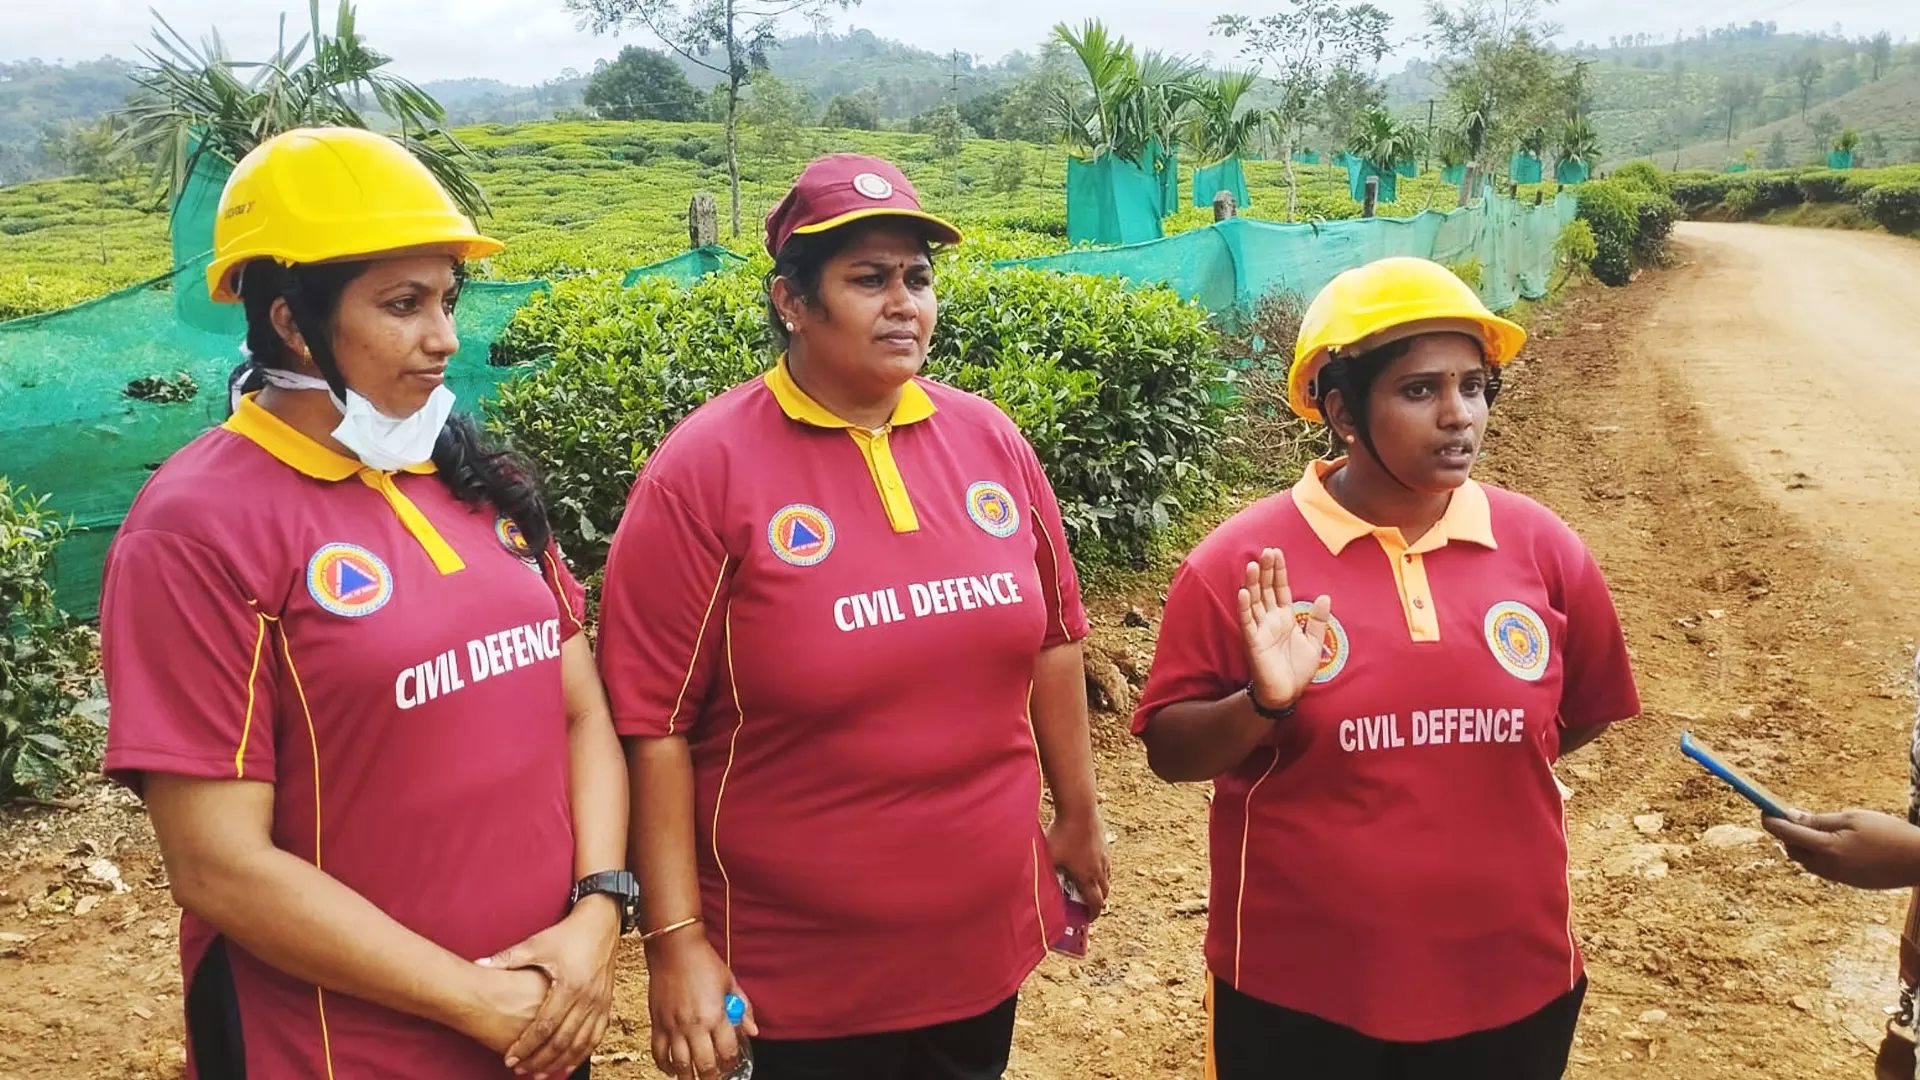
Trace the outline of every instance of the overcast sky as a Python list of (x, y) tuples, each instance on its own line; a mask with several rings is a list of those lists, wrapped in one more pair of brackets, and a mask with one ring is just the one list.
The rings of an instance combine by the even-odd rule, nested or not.
[[(358, 0), (361, 31), (376, 47), (396, 57), (396, 70), (417, 80), (483, 75), (523, 85), (551, 77), (567, 66), (585, 70), (627, 42), (653, 44), (643, 32), (629, 31), (616, 42), (579, 29), (559, 0)], [(990, 60), (1040, 41), (1053, 23), (1097, 16), (1136, 42), (1174, 52), (1225, 59), (1231, 54), (1207, 33), (1213, 16), (1223, 12), (1259, 13), (1280, 8), (1280, 0), (869, 0), (837, 16), (838, 29), (854, 26), (934, 51), (962, 50)], [(0, 62), (36, 57), (69, 61), (114, 55), (131, 58), (149, 34), (151, 6), (192, 39), (217, 25), (234, 55), (244, 58), (271, 51), (280, 11), (288, 11), (291, 26), (305, 27), (306, 4), (286, 0), (0, 0)], [(1554, 17), (1566, 27), (1562, 41), (1603, 41), (1611, 35), (1645, 32), (1664, 35), (1732, 22), (1775, 19), (1784, 30), (1831, 31), (1837, 23), (1850, 36), (1888, 29), (1897, 37), (1920, 38), (1920, 4), (1912, 0), (1562, 0)], [(1417, 33), (1421, 0), (1374, 0), (1396, 17), (1396, 40)], [(330, 19), (334, 0), (322, 0), (323, 19)]]

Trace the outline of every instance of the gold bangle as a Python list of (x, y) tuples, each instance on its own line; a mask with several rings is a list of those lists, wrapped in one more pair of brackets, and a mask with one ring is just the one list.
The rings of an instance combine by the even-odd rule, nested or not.
[(642, 934), (640, 940), (643, 944), (658, 938), (700, 923), (701, 919), (697, 915)]

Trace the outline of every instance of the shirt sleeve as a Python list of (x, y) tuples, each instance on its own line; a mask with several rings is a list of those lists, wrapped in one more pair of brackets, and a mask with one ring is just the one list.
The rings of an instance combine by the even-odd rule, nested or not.
[(187, 537), (163, 531), (144, 530), (121, 534), (107, 559), (100, 621), (104, 675), (112, 709), (105, 763), (106, 774), (138, 792), (144, 773), (157, 772), (200, 778), (273, 781), (275, 777), (275, 712), (279, 669), (276, 619), (264, 612), (218, 551)]
[(1091, 629), (1083, 604), (1076, 568), (1068, 545), (1057, 497), (1031, 445), (1021, 438), (1020, 444), (1029, 497), (1028, 512), (1033, 520), (1036, 539), (1036, 561), (1047, 607), (1047, 633), (1042, 648), (1050, 648), (1083, 640)]
[(645, 472), (636, 483), (610, 551), (602, 589), (598, 663), (609, 694), (617, 731), (626, 736), (660, 737), (687, 733), (710, 692), (725, 620), (731, 572), (737, 568), (717, 534), (677, 493)]
[(1641, 709), (1628, 652), (1614, 603), (1600, 569), (1590, 553), (1580, 544), (1570, 560), (1570, 572), (1564, 586), (1563, 602), (1567, 620), (1563, 651), (1564, 674), (1560, 716), (1561, 727), (1568, 729), (1606, 724), (1635, 717)]
[(583, 632), (586, 618), (586, 592), (570, 569), (556, 542), (550, 542), (541, 559), (542, 577), (555, 599), (561, 626), (561, 641), (566, 641)]
[(1158, 711), (1184, 701), (1216, 701), (1247, 685), (1249, 670), (1236, 613), (1231, 612), (1191, 562), (1183, 563), (1171, 583), (1150, 675), (1131, 723), (1135, 735), (1144, 731)]

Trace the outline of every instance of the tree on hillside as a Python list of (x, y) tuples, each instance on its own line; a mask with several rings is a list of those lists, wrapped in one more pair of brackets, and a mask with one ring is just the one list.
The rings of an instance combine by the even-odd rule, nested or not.
[(1008, 197), (1011, 203), (1025, 182), (1027, 167), (1027, 150), (1025, 145), (1019, 142), (1008, 142), (993, 160), (990, 181), (993, 190)]
[(704, 102), (699, 92), (687, 79), (678, 64), (659, 51), (627, 45), (615, 60), (596, 71), (589, 81), (583, 103), (603, 118), (627, 121), (649, 119), (672, 121), (692, 121), (704, 112)]
[(974, 135), (962, 119), (956, 106), (950, 102), (937, 107), (925, 116), (924, 131), (932, 137), (933, 151), (937, 158), (954, 163), (960, 157), (966, 140)]
[(746, 100), (739, 110), (738, 120), (757, 131), (760, 153), (777, 160), (784, 160), (792, 156), (800, 141), (802, 130), (810, 121), (810, 106), (804, 94), (792, 84), (763, 69), (754, 73)]
[(1735, 130), (1735, 118), (1739, 110), (1750, 107), (1758, 101), (1762, 92), (1759, 82), (1750, 76), (1729, 76), (1721, 80), (1716, 91), (1718, 106), (1726, 112), (1726, 143), (1729, 147)]
[(1334, 147), (1344, 146), (1364, 115), (1371, 110), (1385, 107), (1385, 91), (1379, 80), (1367, 73), (1340, 66), (1328, 76), (1322, 89), (1316, 120)]
[(1839, 131), (1842, 125), (1841, 119), (1831, 110), (1824, 110), (1813, 118), (1809, 125), (1817, 144), (1824, 148), (1835, 133)]
[(1876, 131), (1866, 135), (1862, 141), (1869, 160), (1880, 165), (1888, 164), (1888, 145), (1884, 136)]
[(1057, 40), (1050, 38), (1043, 46), (1038, 60), (1008, 88), (1007, 96), (995, 120), (995, 137), (1041, 143), (1049, 142), (1056, 130), (1054, 123), (1055, 103), (1071, 95), (1075, 81), (1069, 66), (1069, 53)]
[(859, 0), (563, 0), (565, 7), (580, 17), (582, 24), (599, 34), (632, 24), (640, 25), (687, 62), (722, 77), (726, 152), (730, 188), (732, 235), (739, 237), (742, 223), (738, 125), (742, 91), (757, 70), (766, 69), (768, 54), (777, 42), (777, 20), (787, 16), (804, 17), (831, 9), (847, 10)]
[(880, 124), (878, 96), (869, 90), (855, 94), (842, 94), (830, 100), (822, 117), (822, 126), (831, 129), (877, 130)]
[(1789, 152), (1783, 130), (1776, 128), (1769, 141), (1764, 160), (1765, 166), (1770, 169), (1779, 169), (1787, 167), (1789, 163)]
[(69, 174), (92, 181), (97, 217), (101, 264), (106, 265), (110, 258), (105, 214), (114, 182), (126, 178), (129, 159), (120, 152), (120, 135), (113, 115), (108, 115), (92, 123), (85, 124), (70, 120), (45, 134), (43, 156), (65, 168)]
[(1810, 55), (1801, 59), (1793, 70), (1793, 79), (1799, 90), (1801, 119), (1805, 120), (1810, 104), (1810, 98), (1812, 91), (1824, 72), (1824, 66), (1817, 57)]
[(998, 132), (998, 117), (1010, 94), (1009, 88), (1003, 87), (989, 92), (973, 95), (958, 103), (960, 118), (981, 137), (990, 139), (1007, 137)]
[(192, 145), (237, 162), (259, 144), (284, 131), (307, 126), (372, 127), (362, 109), (368, 97), (398, 130), (393, 137), (419, 158), (470, 216), (487, 214), (486, 196), (461, 163), (474, 157), (445, 127), (444, 108), (416, 85), (384, 70), (390, 58), (370, 48), (357, 32), (355, 12), (348, 0), (340, 0), (332, 34), (323, 33), (319, 21), (319, 0), (309, 0), (310, 31), (289, 48), (283, 44), (267, 62), (250, 63), (231, 60), (216, 30), (196, 48), (156, 14), (155, 47), (140, 50), (148, 63), (133, 74), (139, 89), (121, 114), (123, 150), (137, 159), (153, 161), (156, 184), (170, 197), (180, 191), (194, 165)]
[(1335, 0), (1289, 0), (1290, 6), (1278, 12), (1261, 16), (1223, 15), (1216, 18), (1212, 33), (1239, 43), (1242, 55), (1259, 63), (1280, 97), (1271, 117), (1285, 159), (1289, 198), (1288, 219), (1292, 220), (1298, 209), (1298, 181), (1292, 158), (1304, 130), (1326, 99), (1326, 92), (1337, 71), (1368, 72), (1387, 54), (1391, 16), (1370, 2), (1343, 6)]
[(1879, 81), (1887, 68), (1891, 66), (1893, 55), (1893, 40), (1890, 33), (1884, 30), (1874, 35), (1869, 44), (1869, 54), (1871, 62), (1871, 76), (1873, 81)]

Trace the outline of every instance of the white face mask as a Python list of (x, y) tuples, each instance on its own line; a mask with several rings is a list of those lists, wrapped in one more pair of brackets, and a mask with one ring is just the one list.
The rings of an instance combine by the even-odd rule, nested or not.
[(431, 461), (433, 447), (455, 404), (455, 396), (444, 384), (435, 388), (421, 409), (407, 418), (394, 419), (380, 412), (367, 400), (349, 387), (345, 401), (334, 395), (325, 380), (295, 372), (262, 367), (262, 375), (269, 384), (289, 390), (325, 390), (343, 417), (331, 435), (356, 455), (363, 464), (380, 471), (396, 471)]

